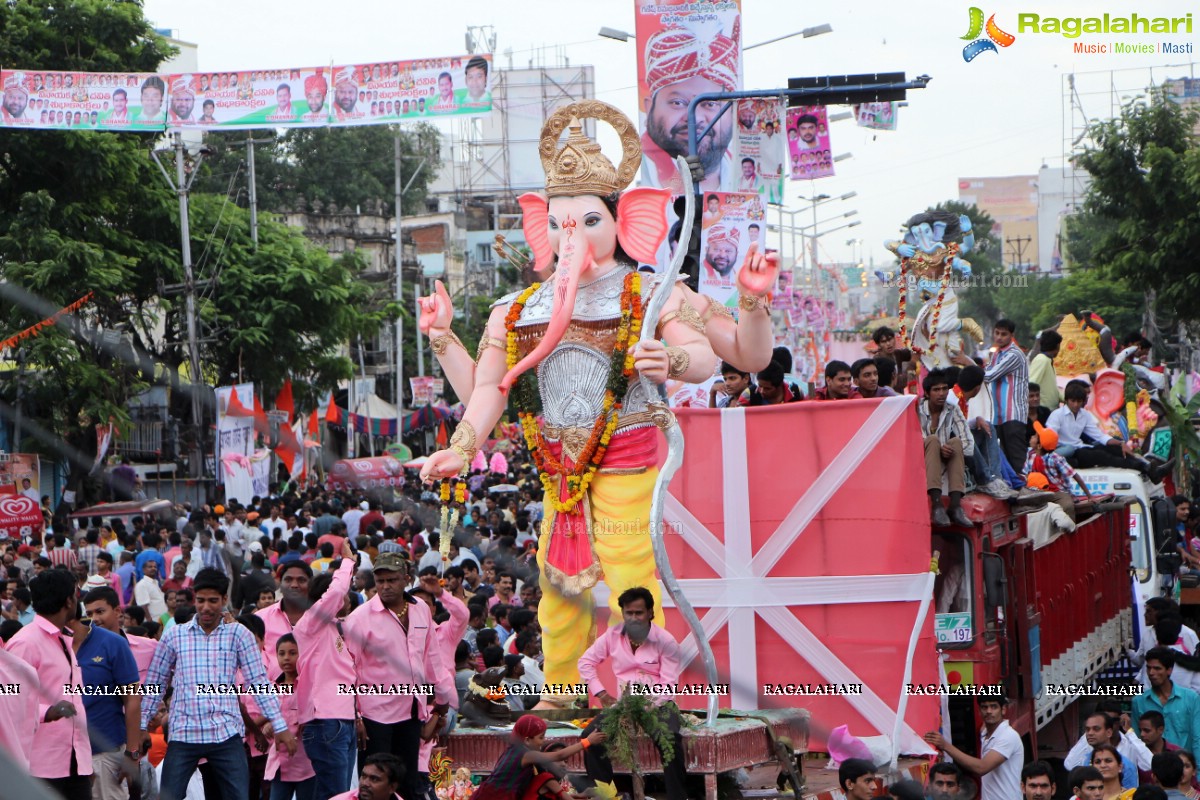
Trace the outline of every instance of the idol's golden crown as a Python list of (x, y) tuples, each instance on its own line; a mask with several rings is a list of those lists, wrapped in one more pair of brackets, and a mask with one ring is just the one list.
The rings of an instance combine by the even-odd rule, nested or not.
[[(567, 105), (555, 112), (543, 125), (539, 150), (546, 176), (546, 193), (549, 197), (594, 195), (606, 196), (623, 191), (634, 179), (641, 164), (641, 147), (637, 132), (631, 121), (616, 108), (603, 102), (592, 100)], [(623, 152), (620, 164), (617, 168), (603, 154), (599, 145), (583, 133), (581, 120), (590, 118), (599, 119), (609, 123), (620, 137)], [(564, 128), (569, 129), (564, 145), (558, 146)]]

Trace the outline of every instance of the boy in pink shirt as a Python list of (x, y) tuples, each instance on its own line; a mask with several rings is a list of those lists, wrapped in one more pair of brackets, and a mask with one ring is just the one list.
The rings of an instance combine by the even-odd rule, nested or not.
[[(276, 748), (271, 748), (266, 762), (265, 779), (271, 782), (271, 800), (290, 800), (294, 796), (300, 800), (314, 796), (315, 772), (301, 742), (297, 747), (295, 754), (290, 756)], [(298, 729), (301, 723), (298, 697), (294, 692), (296, 682), (299, 655), (295, 638), (292, 634), (282, 635), (276, 645), (276, 658), (282, 673), (275, 682), (281, 687), (290, 687), (293, 691), (284, 693), (281, 688), (280, 699), (281, 712), (290, 729)], [(273, 728), (268, 721), (262, 730), (267, 737), (273, 736)]]

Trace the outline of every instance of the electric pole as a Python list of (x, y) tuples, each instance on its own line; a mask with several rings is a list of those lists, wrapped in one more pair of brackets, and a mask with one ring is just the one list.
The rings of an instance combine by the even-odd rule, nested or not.
[(173, 135), (172, 149), (175, 155), (175, 175), (174, 180), (160, 161), (159, 151), (152, 151), (152, 156), (169, 185), (177, 193), (179, 204), (182, 264), (184, 275), (184, 283), (189, 372), (191, 381), (190, 394), (193, 423), (196, 429), (197, 451), (190, 460), (190, 471), (194, 478), (203, 474), (204, 438), (205, 427), (202, 418), (201, 388), (204, 384), (200, 364), (195, 295), (196, 283), (193, 270), (190, 242), (189, 207), (189, 191), (204, 158), (211, 151), (205, 146), (200, 147), (195, 162), (190, 162), (182, 133), (177, 131)]

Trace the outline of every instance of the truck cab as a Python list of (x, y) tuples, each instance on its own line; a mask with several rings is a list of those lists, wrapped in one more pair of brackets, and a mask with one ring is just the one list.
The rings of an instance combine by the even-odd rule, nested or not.
[[(1078, 736), (1078, 693), (1068, 689), (1089, 683), (1122, 655), (1132, 630), (1128, 501), (1078, 505), (1076, 530), (1068, 533), (1054, 527), (1046, 510), (1015, 507), (982, 494), (964, 496), (962, 506), (973, 527), (932, 530), (932, 549), (938, 552), (939, 572), (934, 591), (935, 630), (949, 686), (1002, 685), (1010, 701), (1007, 720), (1025, 739), (1029, 752), (1039, 758), (1064, 755)], [(948, 702), (954, 744), (968, 753), (977, 754), (979, 721), (973, 696), (951, 696)]]

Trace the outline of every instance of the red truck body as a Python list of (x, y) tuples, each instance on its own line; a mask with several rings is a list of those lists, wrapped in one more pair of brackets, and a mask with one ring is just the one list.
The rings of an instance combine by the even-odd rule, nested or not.
[[(1013, 513), (1007, 504), (981, 494), (964, 497), (963, 508), (976, 526), (933, 531), (933, 549), (941, 552), (942, 574), (935, 592), (939, 626), (945, 609), (971, 615), (970, 636), (941, 644), (949, 684), (1002, 685), (1010, 701), (1007, 718), (1038, 758), (1064, 755), (1079, 734), (1078, 706), (1082, 687), (1094, 683), (1101, 671), (1119, 659), (1132, 637), (1132, 611), (1128, 509), (1121, 501), (1080, 511), (1075, 532), (1055, 532), (1041, 514)], [(950, 710), (955, 744), (967, 752), (977, 753), (980, 722), (972, 697), (951, 697)], [(960, 565), (966, 565), (965, 586), (955, 589), (953, 582)]]

